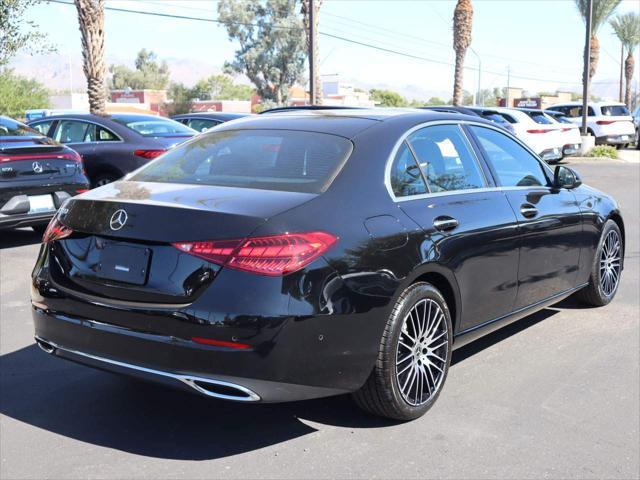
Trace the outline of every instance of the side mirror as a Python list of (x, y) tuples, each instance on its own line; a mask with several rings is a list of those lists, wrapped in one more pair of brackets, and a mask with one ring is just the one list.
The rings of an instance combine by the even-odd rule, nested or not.
[(554, 187), (559, 188), (573, 189), (578, 187), (583, 184), (577, 172), (568, 167), (564, 166), (556, 166), (554, 174)]

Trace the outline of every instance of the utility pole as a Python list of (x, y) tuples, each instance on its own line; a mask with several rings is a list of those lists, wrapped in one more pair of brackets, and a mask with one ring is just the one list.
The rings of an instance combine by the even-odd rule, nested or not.
[(510, 108), (509, 102), (510, 94), (510, 65), (508, 65), (507, 70), (507, 85), (505, 97), (505, 106), (506, 108)]
[(581, 134), (586, 137), (587, 134), (587, 116), (588, 110), (589, 88), (590, 81), (589, 77), (590, 59), (590, 45), (592, 25), (593, 0), (588, 0), (587, 9), (587, 13), (585, 35), (584, 62), (583, 77), (583, 91), (582, 114), (582, 121)]
[(624, 60), (624, 44), (621, 43), (620, 67), (619, 93), (619, 101), (622, 102), (624, 101), (623, 86), (623, 82)]
[(317, 39), (315, 29), (316, 29), (315, 20), (315, 0), (308, 0), (308, 6), (309, 10), (308, 14), (309, 20), (309, 50), (308, 54), (309, 68), (310, 102), (312, 106), (317, 104), (316, 94), (314, 56)]
[(480, 105), (484, 105), (483, 104), (481, 89), (481, 76), (482, 68), (481, 59), (478, 53), (470, 46), (469, 47), (470, 51), (475, 55), (478, 61), (478, 82), (476, 100), (476, 104)]

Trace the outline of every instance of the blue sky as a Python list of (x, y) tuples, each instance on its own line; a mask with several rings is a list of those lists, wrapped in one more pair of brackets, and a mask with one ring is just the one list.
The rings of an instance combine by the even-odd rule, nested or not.
[[(474, 0), (473, 47), (482, 60), (482, 84), (484, 88), (505, 85), (507, 68), (511, 70), (511, 85), (535, 91), (569, 88), (580, 82), (584, 27), (573, 0)], [(323, 0), (319, 31), (446, 63), (453, 63), (451, 18), (455, 4), (454, 0), (405, 1), (401, 0)], [(131, 62), (140, 48), (152, 49), (161, 58), (193, 60), (219, 67), (234, 55), (235, 45), (228, 40), (225, 29), (217, 24), (146, 16), (108, 11), (106, 15), (107, 56)], [(329, 74), (337, 73), (357, 84), (384, 84), (399, 88), (413, 85), (431, 91), (450, 91), (453, 72), (450, 66), (378, 51), (321, 35), (320, 41), (322, 73)], [(58, 47), (61, 53), (79, 58), (80, 41), (74, 7), (56, 4), (45, 4), (32, 8), (30, 16)], [(216, 19), (217, 2), (208, 0), (107, 0), (107, 6)], [(620, 46), (610, 27), (606, 24), (598, 33), (601, 43), (601, 57), (595, 82), (611, 82), (618, 78)], [(624, 0), (618, 12), (640, 11), (640, 0)], [(464, 87), (473, 91), (477, 85), (477, 71), (467, 70)], [(477, 66), (476, 56), (469, 52), (467, 66)]]

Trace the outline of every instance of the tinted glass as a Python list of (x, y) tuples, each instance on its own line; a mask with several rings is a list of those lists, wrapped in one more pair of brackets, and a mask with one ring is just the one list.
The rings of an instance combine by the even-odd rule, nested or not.
[(409, 142), (426, 177), (429, 188), (432, 193), (438, 192), (481, 188), (485, 186), (484, 178), (475, 157), (460, 128), (456, 125), (439, 125), (421, 129), (409, 137)]
[(188, 127), (176, 121), (160, 117), (156, 117), (136, 115), (124, 115), (111, 118), (113, 120), (142, 135), (148, 137), (157, 137), (177, 135), (181, 135), (190, 136), (194, 134), (194, 131)]
[(547, 185), (548, 181), (540, 161), (515, 141), (499, 132), (484, 127), (471, 126), (495, 171), (501, 186), (538, 186)]
[(603, 115), (608, 116), (629, 116), (630, 113), (626, 106), (622, 105), (610, 105), (608, 106), (602, 106), (601, 109)]
[(8, 118), (0, 118), (0, 136), (7, 136), (5, 137), (14, 136), (40, 136), (39, 132), (36, 131), (28, 126), (10, 119)]
[(73, 120), (63, 120), (58, 123), (54, 137), (55, 140), (61, 143), (82, 143), (95, 141), (95, 135), (96, 129), (95, 124)]
[(405, 143), (403, 143), (397, 154), (392, 166), (390, 180), (393, 192), (398, 197), (403, 197), (428, 193), (427, 188), (419, 168), (413, 155)]
[(554, 122), (543, 113), (541, 112), (527, 112), (527, 113), (531, 119), (532, 118), (536, 123), (541, 124), (553, 124)]
[[(564, 111), (566, 112), (567, 116), (572, 118), (581, 117), (582, 115), (582, 107), (580, 106), (573, 106), (569, 107), (564, 107)], [(589, 106), (588, 108), (587, 115), (590, 116), (594, 116), (595, 114), (593, 108)]]
[(236, 130), (205, 134), (176, 147), (149, 164), (130, 179), (138, 181), (196, 184), (314, 193), (320, 193), (326, 189), (342, 167), (352, 150), (352, 143), (345, 138), (321, 133), (277, 130)]
[(191, 128), (199, 132), (203, 132), (210, 128), (211, 128), (221, 123), (214, 120), (206, 119), (189, 119), (186, 124)]
[(30, 125), (31, 127), (32, 128), (43, 135), (47, 135), (51, 126), (53, 122), (54, 121), (45, 121)]
[(99, 141), (118, 141), (119, 139), (115, 134), (108, 130), (103, 127), (97, 127), (97, 133), (96, 140)]

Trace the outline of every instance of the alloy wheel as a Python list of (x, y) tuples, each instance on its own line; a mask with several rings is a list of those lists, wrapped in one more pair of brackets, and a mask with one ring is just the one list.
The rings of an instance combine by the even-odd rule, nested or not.
[(604, 294), (609, 297), (615, 292), (620, 278), (621, 260), (621, 243), (619, 235), (615, 230), (611, 230), (607, 234), (603, 243), (600, 259), (600, 284)]
[(405, 317), (399, 338), (396, 352), (396, 381), (403, 399), (412, 406), (421, 406), (439, 391), (446, 373), (449, 343), (447, 323), (440, 305), (431, 299), (423, 299), (416, 303)]

